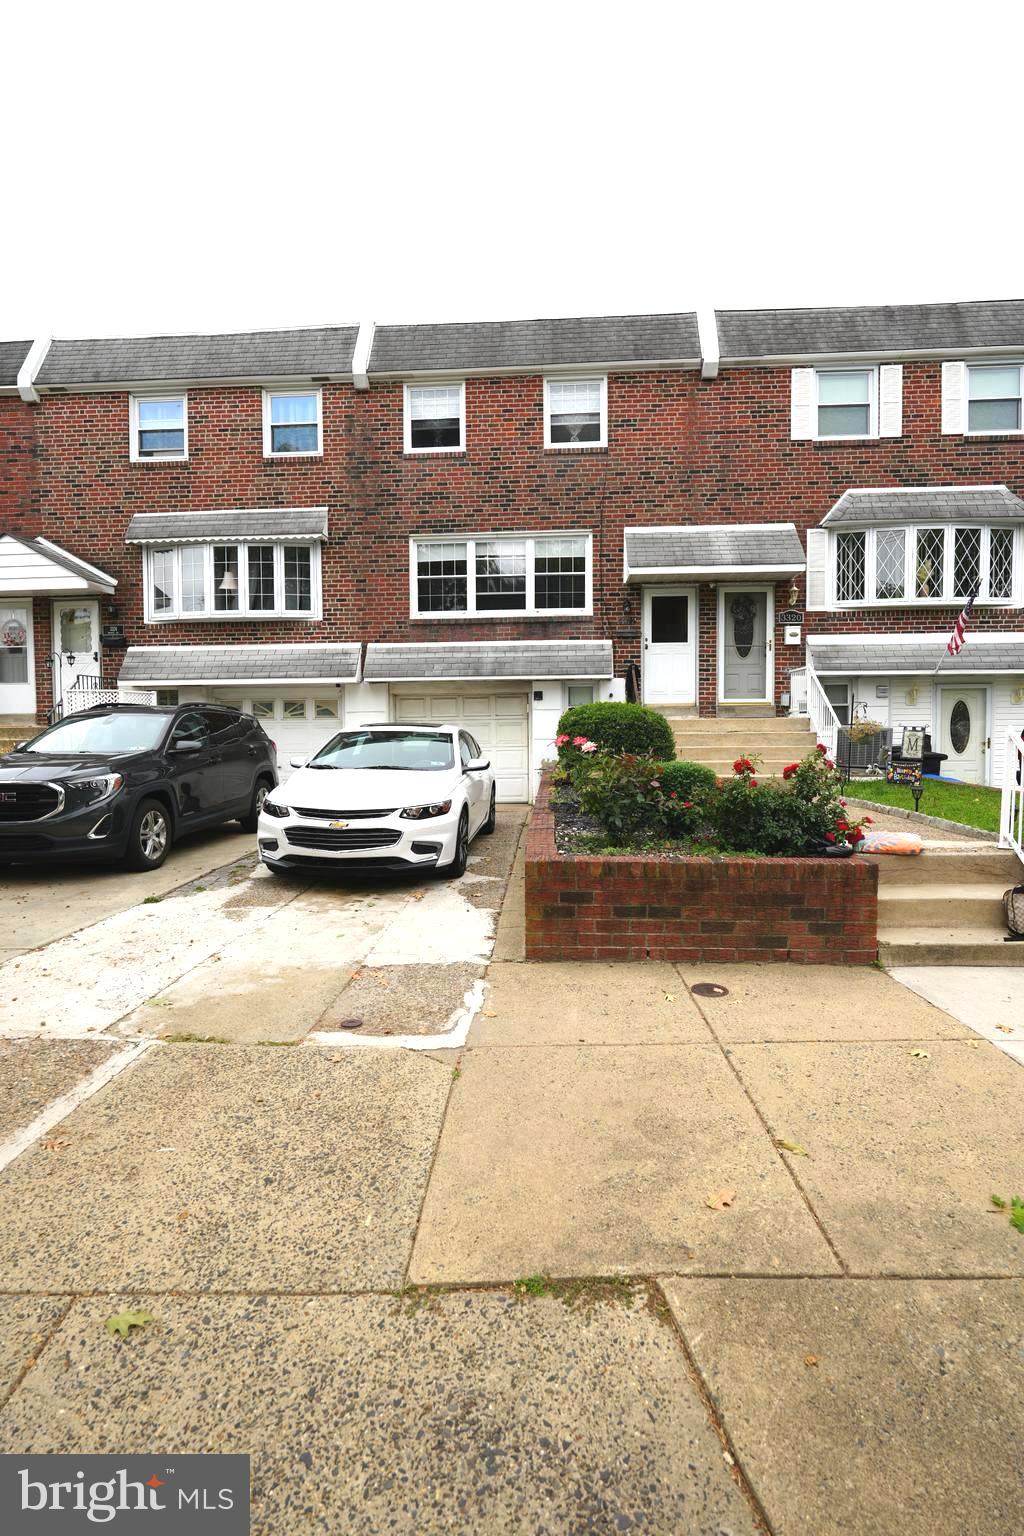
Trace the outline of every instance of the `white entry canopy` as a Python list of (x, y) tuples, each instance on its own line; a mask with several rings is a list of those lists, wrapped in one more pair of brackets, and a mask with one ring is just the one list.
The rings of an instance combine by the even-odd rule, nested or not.
[(7, 594), (29, 595), (34, 594), (59, 596), (83, 593), (111, 596), (117, 584), (116, 578), (75, 556), (43, 537), (28, 538), (7, 534), (0, 537), (0, 595)]

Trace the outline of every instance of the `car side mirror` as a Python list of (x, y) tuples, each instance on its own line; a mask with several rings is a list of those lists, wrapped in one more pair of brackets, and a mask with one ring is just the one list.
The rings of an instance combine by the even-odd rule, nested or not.
[(295, 756), (290, 758), (289, 761), (290, 766), (297, 769), (305, 767), (307, 765), (308, 759), (307, 758)]
[(16, 741), (14, 744), (14, 751), (22, 751), (28, 746), (28, 739)]
[(173, 744), (172, 750), (177, 754), (193, 754), (201, 751), (205, 743), (192, 739), (184, 739)]
[(478, 772), (486, 770), (490, 768), (490, 760), (483, 757), (479, 757), (470, 760), (466, 765), (466, 772)]

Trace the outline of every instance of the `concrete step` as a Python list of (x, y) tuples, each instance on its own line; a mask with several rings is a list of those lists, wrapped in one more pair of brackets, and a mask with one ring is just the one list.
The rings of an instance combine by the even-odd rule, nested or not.
[(727, 737), (742, 736), (753, 733), (763, 735), (787, 735), (810, 737), (812, 733), (807, 722), (798, 718), (785, 716), (748, 718), (698, 717), (687, 718), (679, 715), (665, 715), (675, 731), (682, 731), (688, 734)]
[(764, 766), (773, 765), (781, 767), (799, 759), (802, 754), (797, 751), (789, 750), (787, 744), (775, 742), (768, 744), (747, 741), (734, 743), (699, 743), (676, 739), (676, 756), (697, 762), (716, 761), (727, 761), (730, 765), (740, 756), (759, 758)]
[(1005, 931), (1002, 897), (1005, 887), (999, 883), (979, 882), (970, 884), (898, 885), (886, 884), (879, 892), (879, 927), (887, 929), (924, 928), (948, 931), (953, 915), (958, 926), (962, 923), (973, 929), (990, 928), (1000, 939)]
[(878, 856), (879, 889), (886, 894), (897, 888), (929, 889), (935, 887), (961, 889), (998, 886), (1003, 891), (1016, 884), (1024, 882), (1024, 865), (1011, 850), (999, 849), (994, 843), (985, 848), (970, 846), (966, 849), (948, 844), (936, 846), (926, 842), (924, 853), (915, 857)]
[(1004, 943), (1002, 934), (987, 927), (965, 925), (942, 929), (927, 927), (886, 927), (879, 930), (879, 959), (886, 967), (907, 966), (947, 966), (1024, 967), (1024, 942)]

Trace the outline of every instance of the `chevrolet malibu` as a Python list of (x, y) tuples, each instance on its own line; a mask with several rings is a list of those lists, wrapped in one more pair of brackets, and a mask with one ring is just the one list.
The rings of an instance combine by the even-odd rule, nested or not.
[(470, 842), (478, 832), (492, 833), (496, 824), (495, 774), (474, 737), (458, 724), (381, 724), (340, 731), (307, 762), (295, 762), (298, 772), (264, 799), (257, 828), (261, 861), (274, 874), (309, 865), (364, 870), (436, 869), (445, 878), (459, 878), (465, 872)]

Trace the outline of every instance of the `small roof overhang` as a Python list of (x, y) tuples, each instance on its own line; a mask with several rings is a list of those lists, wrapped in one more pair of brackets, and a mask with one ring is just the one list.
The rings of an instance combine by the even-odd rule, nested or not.
[(952, 628), (952, 619), (949, 629), (910, 636), (886, 635), (860, 635), (853, 637), (807, 637), (808, 652), (815, 671), (822, 676), (886, 676), (936, 674), (936, 682), (953, 675), (1001, 673), (1024, 675), (1024, 632), (978, 635), (970, 633), (958, 657), (949, 656), (946, 648)]
[(30, 538), (7, 534), (0, 537), (0, 593), (13, 595), (68, 596), (79, 594), (112, 595), (117, 585), (117, 579), (42, 537)]
[(366, 682), (432, 682), (490, 680), (530, 680), (574, 678), (601, 679), (613, 676), (612, 642), (592, 640), (558, 641), (457, 642), (413, 644), (370, 643), (367, 648), (363, 677)]
[(138, 513), (133, 516), (125, 536), (125, 543), (143, 545), (171, 545), (214, 541), (227, 544), (256, 541), (319, 543), (327, 538), (328, 508), (314, 508), (284, 508)]
[(238, 645), (131, 646), (127, 649), (118, 678), (119, 685), (146, 686), (191, 686), (246, 684), (262, 687), (273, 684), (325, 684), (360, 681), (361, 644), (294, 644)]
[(628, 584), (663, 580), (741, 578), (762, 576), (776, 578), (797, 574), (805, 569), (805, 553), (795, 526), (791, 523), (700, 525), (627, 529), (624, 541), (624, 581)]
[(942, 487), (850, 489), (843, 494), (822, 520), (822, 527), (841, 525), (861, 527), (889, 524), (1005, 523), (1024, 520), (1024, 502), (1004, 485)]

